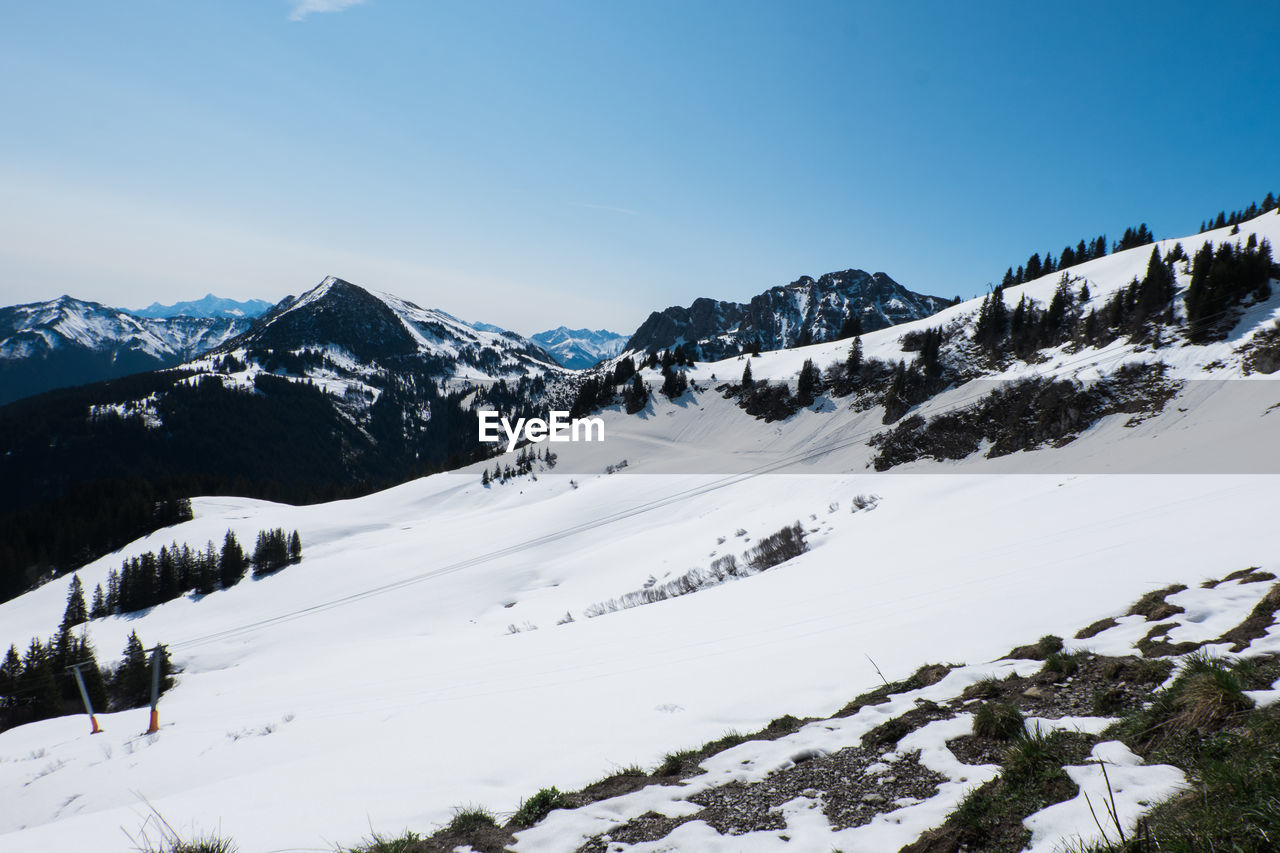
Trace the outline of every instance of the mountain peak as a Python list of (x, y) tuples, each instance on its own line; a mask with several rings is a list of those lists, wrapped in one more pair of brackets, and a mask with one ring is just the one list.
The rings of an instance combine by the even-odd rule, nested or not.
[(266, 319), (265, 325), (249, 335), (254, 342), (273, 349), (292, 350), (309, 346), (335, 346), (364, 361), (418, 352), (418, 343), (399, 316), (386, 302), (362, 288), (343, 279), (330, 275), (295, 300), (282, 302)]
[(155, 301), (145, 308), (127, 311), (134, 316), (159, 319), (179, 317), (179, 316), (205, 318), (251, 318), (261, 315), (272, 308), (272, 303), (259, 299), (253, 299), (242, 301), (219, 297), (211, 292), (197, 300), (181, 301), (168, 305)]
[(532, 335), (530, 339), (541, 346), (563, 366), (573, 369), (585, 369), (604, 359), (610, 358), (621, 353), (626, 340), (625, 336), (608, 330), (572, 329), (562, 325), (557, 328)]
[(785, 285), (774, 286), (743, 304), (699, 297), (687, 308), (676, 306), (652, 314), (628, 340), (625, 349), (636, 351), (667, 348), (680, 343), (695, 345), (702, 359), (716, 359), (739, 352), (756, 341), (766, 350), (789, 348), (804, 340), (816, 342), (835, 339), (849, 316), (858, 316), (867, 332), (931, 315), (950, 304), (949, 300), (908, 291), (883, 272), (870, 273), (853, 268), (824, 274), (816, 279), (806, 274)]

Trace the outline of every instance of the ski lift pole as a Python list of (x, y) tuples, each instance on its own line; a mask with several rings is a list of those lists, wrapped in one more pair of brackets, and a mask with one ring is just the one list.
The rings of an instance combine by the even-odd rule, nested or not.
[(152, 683), (150, 713), (150, 723), (146, 734), (152, 734), (157, 733), (159, 729), (158, 706), (160, 687), (161, 646), (156, 646), (152, 652)]
[(68, 667), (73, 673), (84, 705), (91, 722), (92, 727), (91, 734), (96, 734), (102, 731), (98, 724), (94, 710), (84, 682), (80, 667), (86, 664), (82, 663), (77, 663)]

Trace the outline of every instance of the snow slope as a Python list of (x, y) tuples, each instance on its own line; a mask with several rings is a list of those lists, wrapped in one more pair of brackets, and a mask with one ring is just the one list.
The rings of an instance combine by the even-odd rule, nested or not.
[[(197, 519), (127, 549), (148, 549), (173, 539), (202, 542), (232, 526), (242, 537), (271, 524), (300, 528), (306, 553), (300, 565), (197, 601), (180, 599), (133, 618), (100, 619), (89, 630), (104, 655), (120, 650), (129, 631), (169, 644), (185, 674), (161, 704), (162, 732), (144, 738), (145, 710), (103, 715), (104, 734), (89, 737), (83, 717), (60, 718), (0, 733), (3, 844), (25, 851), (88, 849), (143, 821), (143, 795), (177, 827), (219, 825), (247, 850), (295, 849), (356, 840), (372, 826), (386, 832), (448, 820), (452, 806), (473, 802), (508, 811), (541, 786), (577, 787), (628, 763), (655, 764), (666, 751), (716, 738), (727, 729), (751, 730), (782, 714), (828, 714), (878, 681), (867, 654), (893, 679), (929, 659), (991, 660), (1021, 638), (1072, 629), (1114, 611), (1150, 588), (1253, 565), (1276, 570), (1269, 528), (1276, 478), (1257, 476), (776, 476), (733, 484), (679, 500), (680, 492), (709, 486), (708, 478), (613, 474), (570, 486), (562, 476), (485, 491), (474, 477), (436, 476), (358, 501), (302, 509), (231, 499), (200, 499)], [(813, 530), (814, 550), (784, 567), (693, 595), (588, 620), (580, 616), (585, 605), (639, 586), (647, 577), (706, 563), (709, 555), (776, 529), (799, 516)], [(65, 586), (53, 584), (0, 608), (7, 641), (50, 631), (61, 614)], [(850, 513), (850, 497), (871, 490), (883, 496), (874, 512)], [(91, 588), (116, 560), (103, 560), (80, 574)], [(648, 501), (659, 506), (592, 528), (610, 513), (628, 513)], [(508, 636), (508, 624), (540, 628)], [(554, 625), (569, 610), (578, 621)]]
[[(540, 787), (576, 788), (629, 764), (653, 765), (666, 753), (788, 714), (825, 716), (880, 680), (870, 659), (892, 680), (939, 658), (979, 665), (1042, 633), (1065, 633), (1116, 611), (1152, 587), (1197, 582), (1251, 565), (1280, 573), (1274, 550), (1275, 431), (1279, 384), (1250, 380), (1263, 392), (1231, 403), (1190, 383), (1162, 414), (1130, 428), (1114, 415), (1063, 448), (952, 463), (917, 463), (887, 474), (868, 474), (866, 437), (882, 428), (877, 409), (859, 413), (825, 398), (782, 424), (752, 420), (712, 390), (655, 402), (639, 417), (608, 411), (604, 443), (556, 445), (560, 465), (501, 485), (481, 486), (480, 466), (418, 480), (360, 499), (302, 508), (227, 497), (197, 498), (195, 520), (139, 540), (79, 572), (90, 591), (121, 559), (175, 541), (201, 545), (233, 528), (244, 542), (268, 526), (300, 530), (305, 559), (280, 574), (86, 627), (104, 661), (117, 656), (129, 632), (168, 645), (183, 673), (161, 703), (161, 732), (145, 738), (146, 710), (100, 715), (105, 732), (91, 737), (83, 717), (59, 718), (0, 733), (0, 850), (45, 851), (124, 849), (153, 806), (178, 829), (218, 827), (247, 851), (327, 849), (377, 831), (430, 830), (460, 805), (477, 802), (507, 813)], [(735, 553), (797, 519), (808, 532), (811, 551), (777, 568), (682, 597), (589, 619), (582, 612), (596, 603)], [(62, 614), (67, 585), (58, 581), (0, 606), (0, 643), (50, 635)], [(1240, 377), (1237, 347), (1252, 327), (1222, 345), (1161, 351), (1187, 379)], [(1100, 299), (1145, 267), (1148, 250), (1133, 250), (1078, 267)], [(756, 378), (792, 376), (806, 357), (835, 360), (846, 347), (833, 344), (765, 355), (751, 362)], [(1109, 358), (1143, 357), (1130, 351), (1066, 354), (1033, 370), (1085, 373)], [(1232, 467), (1215, 456), (1191, 474), (1185, 461), (1225, 442), (1257, 469)], [(865, 335), (867, 354), (893, 358), (906, 325)], [(701, 386), (740, 374), (739, 361), (696, 367)], [(972, 315), (977, 305), (968, 302), (921, 322), (920, 328)], [(966, 403), (964, 386), (927, 404), (939, 408)], [(1256, 328), (1280, 308), (1274, 299), (1250, 315)], [(1057, 279), (1023, 287), (1047, 300)], [(875, 494), (876, 508), (853, 511), (855, 496)], [(1276, 221), (1242, 225), (1278, 237)]]

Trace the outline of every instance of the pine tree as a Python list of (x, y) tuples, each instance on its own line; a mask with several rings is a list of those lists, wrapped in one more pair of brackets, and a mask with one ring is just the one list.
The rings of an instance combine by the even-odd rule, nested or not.
[(745, 389), (749, 389), (753, 387), (754, 381), (752, 374), (750, 361), (747, 361), (741, 379), (741, 386)]
[(16, 645), (11, 644), (0, 666), (0, 708), (13, 709), (18, 703), (19, 686), (22, 673), (22, 664)]
[(42, 666), (34, 676), (34, 693), (33, 712), (37, 720), (52, 718), (61, 715), (64, 710), (62, 692), (59, 688), (52, 668), (48, 666)]
[(268, 554), (269, 548), (267, 531), (260, 531), (257, 537), (251, 559), (254, 577), (259, 577), (268, 574), (271, 570), (269, 564), (269, 558)]
[(219, 551), (211, 539), (203, 551), (195, 559), (195, 577), (194, 592), (199, 595), (208, 595), (217, 590), (220, 580)]
[(289, 551), (287, 539), (282, 528), (260, 532), (257, 541), (252, 559), (254, 574), (260, 576), (272, 573), (282, 568), (289, 563)]
[(855, 338), (849, 349), (845, 364), (847, 374), (851, 380), (855, 378), (861, 370), (863, 359), (863, 347), (860, 338)]
[(161, 602), (159, 595), (159, 581), (156, 556), (153, 552), (146, 552), (139, 557), (139, 571), (137, 579), (138, 604), (135, 609), (142, 609), (152, 607)]
[(1091, 309), (1084, 322), (1083, 335), (1085, 340), (1090, 343), (1094, 342), (1097, 336), (1097, 320), (1096, 311)]
[(941, 328), (930, 328), (925, 330), (922, 337), (920, 353), (918, 361), (925, 379), (931, 382), (940, 378), (942, 374), (941, 349), (943, 336)]
[(107, 613), (112, 614), (120, 612), (120, 600), (119, 596), (120, 578), (120, 573), (113, 568), (108, 575), (108, 583), (105, 601)]
[(487, 487), (490, 485), (490, 480), (491, 480), (489, 472), (487, 468), (485, 468), (482, 473), (481, 485)]
[(104, 677), (96, 659), (92, 646), (87, 640), (79, 640), (73, 653), (73, 662), (81, 664), (81, 675), (84, 681), (86, 691), (95, 710), (100, 711), (105, 711), (109, 701)]
[(229, 528), (224, 537), (224, 542), (220, 553), (219, 566), (220, 579), (222, 587), (226, 589), (236, 585), (246, 574), (248, 567), (248, 561), (243, 549), (232, 531)]
[(179, 589), (181, 594), (194, 590), (198, 582), (198, 574), (196, 568), (197, 563), (196, 556), (188, 544), (184, 543), (180, 551), (175, 554), (176, 574), (178, 578)]
[(135, 631), (129, 635), (120, 665), (116, 672), (115, 677), (117, 694), (122, 708), (134, 708), (149, 704), (150, 700), (151, 679), (147, 653)]
[(74, 575), (68, 591), (66, 606), (60, 627), (64, 631), (70, 628), (87, 622), (89, 618), (88, 608), (86, 606), (82, 584), (77, 573)]
[(664, 395), (673, 400), (681, 396), (687, 390), (688, 384), (686, 375), (684, 371), (664, 366), (663, 371), (664, 381), (661, 390)]
[(821, 373), (811, 359), (805, 359), (799, 374), (797, 384), (797, 396), (803, 406), (812, 403), (821, 381)]
[(296, 529), (290, 534), (288, 545), (288, 562), (291, 564), (296, 564), (300, 562), (302, 558), (302, 545), (298, 531)]
[(1008, 312), (1003, 299), (1003, 288), (998, 287), (986, 297), (980, 309), (974, 332), (974, 338), (977, 343), (993, 353), (998, 352), (1006, 334), (1008, 326)]
[(173, 550), (162, 546), (157, 560), (158, 601), (168, 601), (177, 597), (181, 592), (178, 580)]
[(1042, 275), (1042, 266), (1040, 257), (1038, 253), (1034, 253), (1029, 259), (1025, 267), (1025, 281), (1032, 281)]
[(638, 372), (632, 378), (631, 385), (625, 397), (625, 409), (628, 414), (634, 414), (644, 409), (648, 402), (648, 389)]

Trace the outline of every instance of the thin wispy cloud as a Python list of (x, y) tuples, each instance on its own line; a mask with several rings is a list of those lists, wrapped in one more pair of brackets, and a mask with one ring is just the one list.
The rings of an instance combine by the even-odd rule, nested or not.
[(313, 13), (329, 13), (342, 11), (350, 7), (364, 3), (367, 0), (293, 0), (293, 7), (289, 19), (293, 21), (301, 21)]
[(637, 211), (630, 209), (621, 207), (588, 203), (570, 202), (571, 206), (588, 209), (613, 212), (632, 216), (637, 215)]

